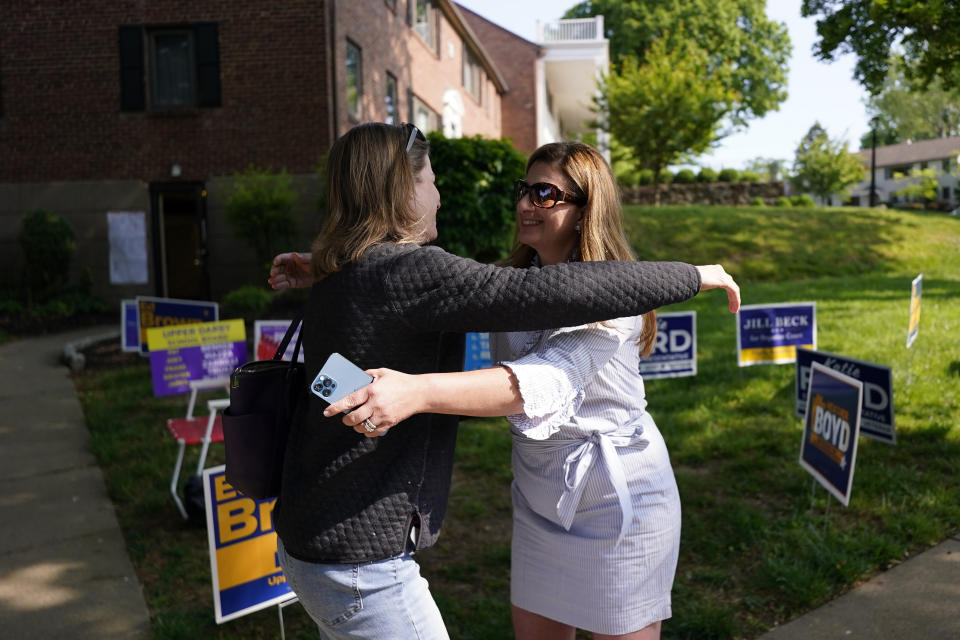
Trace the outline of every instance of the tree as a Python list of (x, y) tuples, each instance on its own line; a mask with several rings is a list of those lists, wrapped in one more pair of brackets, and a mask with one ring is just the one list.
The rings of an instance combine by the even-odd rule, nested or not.
[[(724, 88), (734, 99), (727, 113), (734, 127), (741, 126), (748, 120), (775, 110), (786, 97), (786, 73), (791, 47), (785, 24), (767, 20), (764, 0), (590, 0), (578, 3), (566, 13), (565, 18), (582, 18), (603, 14), (606, 34), (610, 42), (610, 55), (615, 69), (629, 56), (642, 64), (655, 41), (662, 40), (670, 35), (695, 41), (708, 53), (705, 65), (707, 74), (713, 79), (722, 79)], [(668, 43), (671, 50), (675, 45)]]
[(846, 142), (842, 140), (831, 141), (822, 127), (817, 121), (804, 137), (797, 149), (794, 171), (793, 183), (800, 191), (812, 193), (820, 198), (823, 203), (828, 203), (833, 194), (845, 195), (847, 187), (863, 179), (865, 174), (865, 168), (860, 158), (846, 150)]
[(939, 192), (939, 183), (938, 178), (942, 173), (934, 168), (928, 168), (926, 169), (912, 169), (908, 175), (898, 172), (894, 174), (894, 178), (898, 180), (907, 179), (909, 182), (902, 188), (895, 192), (895, 195), (901, 196), (911, 199), (917, 199), (927, 201), (936, 200)]
[[(637, 166), (654, 172), (655, 202), (659, 202), (658, 186), (662, 169), (677, 162), (686, 154), (701, 154), (717, 139), (720, 120), (729, 112), (737, 97), (736, 92), (729, 87), (723, 70), (709, 69), (707, 52), (690, 39), (664, 37), (653, 42), (643, 62), (627, 55), (621, 62), (618, 70), (601, 81), (601, 94), (596, 100), (599, 124), (631, 154)], [(672, 41), (673, 47), (668, 49), (668, 40)]]
[[(906, 63), (898, 56), (892, 60), (886, 79), (879, 92), (868, 99), (867, 106), (868, 112), (876, 119), (878, 144), (891, 144), (909, 139), (914, 140), (923, 140), (956, 135), (960, 135), (960, 89), (946, 90), (942, 88), (942, 81), (938, 78), (932, 79), (925, 89), (907, 78), (904, 71)], [(872, 132), (868, 132), (861, 139), (861, 148), (870, 148)]]
[(757, 157), (748, 161), (745, 166), (746, 170), (754, 172), (761, 176), (765, 181), (774, 182), (780, 180), (784, 175), (786, 171), (786, 161), (782, 159), (772, 158)]
[(909, 63), (905, 68), (907, 77), (919, 81), (924, 85), (939, 77), (945, 89), (960, 88), (960, 48), (957, 37), (960, 32), (960, 0), (802, 0), (801, 15), (818, 17), (817, 30), (820, 40), (815, 46), (818, 57), (830, 61), (837, 54), (853, 53), (858, 57), (853, 75), (873, 94), (880, 92), (888, 71), (892, 54), (900, 51)]
[(268, 272), (273, 258), (276, 254), (290, 249), (296, 236), (297, 226), (292, 210), (296, 197), (291, 185), (291, 177), (284, 171), (276, 173), (251, 167), (246, 172), (235, 174), (235, 180), (229, 190), (226, 205), (227, 219), (237, 234), (253, 248), (260, 267)]

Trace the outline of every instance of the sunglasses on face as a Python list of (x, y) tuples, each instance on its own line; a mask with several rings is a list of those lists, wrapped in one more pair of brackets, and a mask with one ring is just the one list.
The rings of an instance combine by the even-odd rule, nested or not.
[(570, 202), (582, 206), (586, 204), (587, 200), (585, 196), (567, 192), (552, 184), (543, 182), (529, 184), (523, 179), (515, 181), (514, 201), (516, 205), (529, 193), (532, 205), (541, 208), (553, 208), (561, 202)]
[(414, 125), (410, 123), (403, 124), (405, 130), (409, 132), (409, 137), (404, 151), (409, 152), (417, 138), (425, 142), (426, 140), (422, 132)]

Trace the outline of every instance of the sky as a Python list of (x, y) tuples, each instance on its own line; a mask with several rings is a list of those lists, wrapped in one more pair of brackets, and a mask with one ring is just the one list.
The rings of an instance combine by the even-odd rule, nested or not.
[[(764, 118), (750, 120), (746, 129), (722, 139), (717, 148), (697, 159), (695, 164), (716, 169), (727, 168), (743, 169), (748, 161), (757, 157), (780, 159), (792, 164), (799, 142), (813, 124), (818, 120), (832, 139), (845, 139), (851, 152), (858, 149), (860, 137), (870, 128), (864, 102), (867, 94), (853, 78), (854, 57), (848, 54), (829, 63), (818, 61), (811, 51), (816, 40), (815, 19), (800, 17), (801, 0), (767, 0), (767, 18), (786, 24), (793, 48), (789, 64), (787, 98), (776, 112), (768, 113)], [(532, 41), (536, 39), (537, 20), (544, 22), (560, 19), (567, 8), (576, 4), (576, 0), (456, 0), (460, 4), (518, 35)]]

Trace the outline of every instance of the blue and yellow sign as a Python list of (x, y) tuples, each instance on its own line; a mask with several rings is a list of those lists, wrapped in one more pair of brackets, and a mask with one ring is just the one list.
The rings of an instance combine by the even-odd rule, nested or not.
[(808, 399), (804, 422), (804, 427), (799, 463), (825, 488), (847, 507), (852, 486), (860, 424), (863, 386), (862, 382), (816, 362), (812, 362), (808, 387)]
[(239, 493), (225, 481), (225, 465), (205, 469), (203, 473), (205, 504), (216, 620), (218, 624), (292, 599), (296, 597), (287, 584), (277, 557), (277, 539), (272, 520), (272, 512), (276, 499), (254, 500)]
[(912, 282), (911, 290), (910, 309), (908, 332), (906, 347), (909, 349), (918, 335), (921, 306), (922, 280), (922, 274), (919, 274)]
[(813, 301), (803, 303), (782, 303), (762, 305), (743, 305), (737, 313), (737, 336), (738, 363), (741, 367), (767, 363), (778, 364), (795, 362), (796, 347), (816, 349), (816, 305)]
[(203, 322), (213, 322), (219, 320), (219, 306), (216, 302), (138, 296), (136, 300), (137, 304), (137, 323), (140, 330), (139, 338), (140, 350), (143, 355), (148, 354), (147, 336), (146, 332), (148, 328)]

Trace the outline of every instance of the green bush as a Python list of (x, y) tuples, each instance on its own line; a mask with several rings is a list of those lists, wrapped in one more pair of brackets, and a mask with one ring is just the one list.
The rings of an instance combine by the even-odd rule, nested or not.
[(714, 169), (707, 167), (703, 167), (699, 172), (696, 177), (697, 182), (704, 183), (712, 183), (717, 181), (718, 177), (718, 173)]
[(261, 317), (271, 304), (272, 296), (270, 292), (262, 287), (249, 285), (240, 287), (229, 292), (223, 298), (223, 316), (228, 317), (238, 317), (249, 319)]
[(741, 172), (740, 171), (739, 180), (743, 182), (761, 182), (761, 176), (757, 172), (749, 170), (745, 170)]
[(492, 262), (506, 256), (512, 245), (515, 223), (514, 207), (512, 198), (514, 182), (524, 176), (525, 158), (508, 141), (485, 139), (478, 136), (453, 139), (445, 138), (439, 131), (429, 134), (431, 162), (437, 176), (436, 182), (441, 198), (442, 206), (438, 214), (439, 243), (448, 251), (483, 262)]
[(766, 203), (764, 199), (760, 197), (755, 197), (751, 200), (750, 204), (751, 206), (755, 206), (760, 207), (766, 206)]
[(56, 295), (63, 290), (67, 283), (71, 261), (76, 249), (75, 233), (71, 225), (62, 217), (49, 211), (35, 209), (24, 216), (19, 236), (19, 241), (24, 254), (23, 277), (27, 303), (30, 307), (34, 301), (40, 301)]
[(654, 176), (653, 171), (649, 169), (643, 169), (637, 172), (637, 185), (652, 185)]
[(672, 183), (674, 176), (672, 172), (666, 169), (662, 169), (659, 173), (659, 184), (668, 185)]
[(244, 172), (235, 174), (235, 181), (228, 190), (226, 206), (227, 219), (238, 236), (253, 248), (259, 265), (266, 274), (275, 255), (291, 248), (297, 235), (297, 225), (292, 210), (296, 197), (290, 176), (283, 170), (278, 173), (251, 167)]
[(723, 182), (737, 182), (739, 178), (740, 172), (735, 169), (729, 168), (725, 168), (720, 171), (717, 177), (718, 181)]
[(678, 171), (674, 177), (672, 182), (679, 184), (690, 184), (695, 182), (697, 176), (692, 170), (688, 169), (683, 169)]
[(794, 205), (789, 198), (785, 196), (781, 196), (776, 199), (775, 203), (777, 207), (790, 207)]
[(815, 207), (816, 204), (812, 197), (806, 194), (802, 194), (800, 195), (792, 196), (790, 199), (792, 205), (796, 207)]

